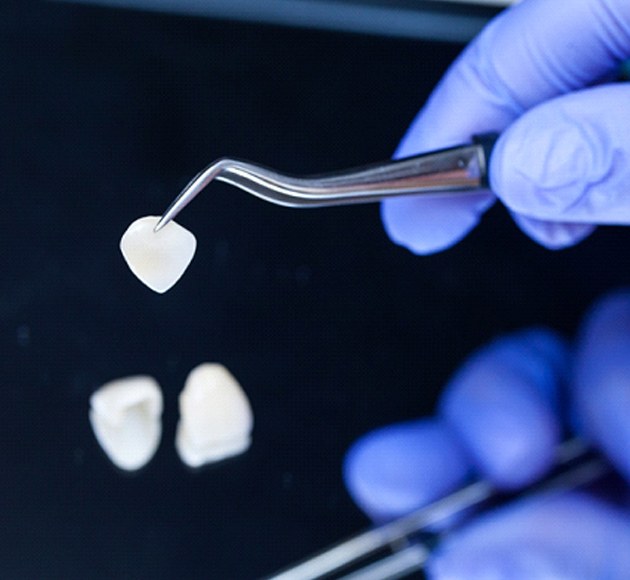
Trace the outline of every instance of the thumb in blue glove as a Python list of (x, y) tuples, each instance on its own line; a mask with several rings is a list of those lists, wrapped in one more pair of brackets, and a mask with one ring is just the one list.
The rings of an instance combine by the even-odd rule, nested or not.
[[(412, 124), (395, 154), (396, 158), (467, 141), (472, 135), (492, 131), (503, 132), (490, 163), (490, 186), (511, 211), (518, 225), (534, 239), (548, 248), (562, 248), (579, 242), (593, 230), (596, 224), (613, 223), (630, 224), (630, 194), (624, 184), (630, 183), (630, 140), (627, 136), (627, 121), (630, 110), (630, 87), (622, 84), (603, 84), (595, 89), (586, 88), (611, 77), (630, 52), (630, 7), (625, 0), (526, 0), (499, 15), (462, 54), (450, 68)], [(394, 241), (421, 255), (450, 247), (469, 233), (495, 198), (490, 192), (465, 198), (432, 200), (411, 197), (388, 200), (381, 205), (385, 229)]]

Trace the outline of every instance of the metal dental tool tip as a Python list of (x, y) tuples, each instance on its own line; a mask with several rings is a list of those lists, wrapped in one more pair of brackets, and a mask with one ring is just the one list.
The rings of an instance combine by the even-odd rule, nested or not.
[(473, 143), (400, 159), (313, 177), (292, 177), (249, 162), (230, 159), (220, 159), (210, 164), (187, 185), (166, 210), (154, 228), (155, 233), (178, 215), (180, 211), (214, 180), (228, 183), (269, 202), (288, 207), (322, 207), (372, 202), (395, 196), (414, 195), (448, 196), (475, 193), (488, 188), (487, 176), (490, 153), (497, 138), (496, 133), (475, 137)]

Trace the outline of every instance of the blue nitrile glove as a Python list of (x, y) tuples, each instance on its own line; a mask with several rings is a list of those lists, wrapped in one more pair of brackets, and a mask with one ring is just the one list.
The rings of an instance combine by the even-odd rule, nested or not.
[[(576, 345), (572, 348), (549, 330), (533, 329), (503, 337), (476, 352), (451, 379), (441, 399), (438, 417), (380, 429), (360, 439), (348, 453), (343, 470), (346, 484), (357, 504), (377, 523), (405, 514), (460, 487), (471, 474), (488, 479), (500, 488), (515, 490), (540, 478), (552, 466), (554, 449), (568, 424), (609, 458), (626, 480), (630, 482), (630, 290), (609, 295), (595, 304), (583, 323)], [(630, 490), (616, 489), (615, 499), (584, 491), (569, 492), (546, 500), (536, 496), (481, 515), (446, 535), (428, 562), (430, 578), (449, 579), (598, 579), (622, 580), (630, 577)]]
[[(575, 244), (587, 236), (597, 224), (630, 224), (630, 84), (611, 82), (622, 61), (630, 56), (630, 3), (626, 0), (525, 0), (494, 19), (455, 61), (421, 110), (396, 151), (395, 157), (408, 156), (429, 150), (461, 144), (473, 135), (494, 131), (502, 133), (490, 163), (491, 190), (503, 201), (522, 230), (542, 245), (556, 249)], [(421, 255), (448, 248), (466, 235), (493, 203), (495, 195), (483, 194), (445, 199), (400, 198), (384, 201), (381, 211), (385, 227), (392, 240)]]

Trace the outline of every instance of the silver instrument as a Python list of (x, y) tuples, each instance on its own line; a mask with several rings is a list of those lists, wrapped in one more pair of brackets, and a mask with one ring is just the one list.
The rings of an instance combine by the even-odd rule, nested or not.
[[(426, 532), (432, 526), (464, 513), (471, 508), (481, 508), (502, 497), (502, 493), (485, 480), (478, 480), (410, 514), (347, 539), (306, 560), (270, 577), (265, 580), (314, 580), (322, 578), (336, 578), (340, 580), (393, 580), (405, 577), (422, 570), (439, 538), (436, 534)], [(580, 439), (570, 439), (559, 445), (556, 455), (556, 468), (544, 479), (519, 494), (519, 496), (533, 494), (559, 494), (592, 483), (612, 471), (604, 459), (592, 453)], [(356, 570), (356, 566), (370, 557), (372, 561)]]
[(487, 179), (490, 154), (497, 137), (494, 133), (476, 137), (473, 143), (432, 152), (398, 160), (393, 160), (325, 175), (310, 177), (294, 177), (248, 162), (224, 158), (213, 162), (192, 179), (166, 210), (155, 227), (155, 232), (159, 231), (214, 180), (228, 183), (268, 202), (292, 208), (307, 208), (375, 202), (391, 197), (412, 195), (433, 196), (467, 195), (489, 189)]

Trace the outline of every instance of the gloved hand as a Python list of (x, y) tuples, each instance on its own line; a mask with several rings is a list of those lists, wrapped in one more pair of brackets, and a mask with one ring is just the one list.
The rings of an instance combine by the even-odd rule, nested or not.
[[(622, 61), (630, 56), (630, 4), (625, 0), (526, 0), (504, 11), (482, 31), (453, 64), (421, 110), (396, 151), (396, 158), (462, 143), (477, 134), (493, 131), (501, 132), (490, 165), (490, 188), (511, 211), (520, 228), (539, 243), (554, 250), (572, 245), (589, 235), (597, 224), (630, 224), (630, 85), (612, 82)], [(473, 196), (431, 200), (411, 197), (388, 200), (382, 204), (382, 219), (391, 239), (420, 255), (446, 249), (464, 237), (496, 199), (490, 192)]]
[[(388, 427), (364, 436), (349, 451), (343, 468), (346, 485), (358, 505), (377, 523), (400, 516), (460, 487), (471, 473), (488, 479), (500, 488), (515, 490), (542, 477), (554, 462), (553, 452), (567, 425), (607, 456), (626, 481), (630, 482), (630, 290), (609, 295), (596, 303), (586, 317), (574, 346), (547, 329), (532, 329), (502, 337), (473, 354), (451, 379), (441, 399), (437, 417)], [(623, 580), (630, 576), (630, 488), (618, 482), (604, 493), (576, 491), (545, 499), (535, 496), (480, 515), (446, 536), (428, 562), (429, 578), (534, 580), (542, 578)]]

